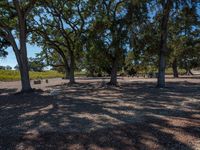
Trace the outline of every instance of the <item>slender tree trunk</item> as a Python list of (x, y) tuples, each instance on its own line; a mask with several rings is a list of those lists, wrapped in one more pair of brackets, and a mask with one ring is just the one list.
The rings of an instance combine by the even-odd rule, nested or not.
[(72, 51), (70, 51), (70, 67), (69, 78), (69, 82), (70, 84), (74, 84), (75, 82), (74, 72), (75, 64), (74, 55)]
[(172, 0), (168, 0), (163, 6), (163, 15), (161, 25), (161, 35), (160, 46), (159, 63), (159, 70), (158, 74), (157, 87), (162, 88), (166, 87), (165, 86), (165, 76), (166, 60), (166, 54), (168, 50), (167, 49), (167, 44), (168, 28), (168, 23), (170, 11), (172, 4)]
[(174, 78), (178, 78), (179, 77), (177, 65), (177, 59), (175, 58), (172, 64), (172, 66)]
[(191, 70), (192, 69), (187, 68), (186, 71), (186, 75), (194, 75)]
[(117, 58), (115, 57), (112, 62), (112, 66), (111, 75), (110, 83), (108, 84), (116, 86), (117, 84), (117, 66), (118, 68)]

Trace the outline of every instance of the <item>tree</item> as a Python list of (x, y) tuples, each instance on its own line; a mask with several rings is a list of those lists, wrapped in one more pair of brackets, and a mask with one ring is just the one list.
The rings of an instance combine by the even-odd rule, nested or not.
[(87, 43), (86, 41), (85, 48), (83, 62), (81, 62), (82, 64), (82, 68), (86, 69), (88, 77), (89, 76), (93, 76), (91, 77), (97, 76), (101, 76), (104, 74), (102, 73), (107, 73), (109, 76), (111, 73), (111, 63), (105, 52), (106, 48), (102, 40), (98, 38), (94, 37), (97, 35), (93, 35), (93, 31), (89, 34), (88, 38)]
[[(165, 75), (166, 61), (166, 57), (169, 53), (168, 37), (168, 24), (170, 19), (173, 14), (175, 14), (183, 9), (187, 8), (191, 8), (193, 5), (194, 4), (198, 5), (200, 3), (190, 0), (181, 1), (177, 0), (174, 1), (170, 0), (166, 0), (157, 4), (161, 4), (162, 7), (160, 23), (160, 34), (161, 32), (160, 40), (160, 44), (159, 61), (159, 71), (158, 76), (157, 87), (165, 88)], [(161, 11), (158, 11), (158, 15), (160, 12)], [(174, 68), (176, 67), (174, 64)]]
[(6, 70), (5, 67), (6, 66), (0, 66), (0, 70)]
[[(66, 71), (68, 73), (70, 82), (71, 84), (75, 83), (74, 72), (76, 64), (76, 59), (78, 56), (83, 46), (82, 45), (82, 40), (84, 36), (83, 35), (86, 29), (85, 24), (86, 26), (87, 19), (89, 15), (88, 10), (88, 4), (87, 6), (88, 1), (75, 0), (73, 1), (46, 1), (42, 2), (42, 6), (39, 11), (38, 9), (38, 14), (39, 20), (35, 20), (35, 24), (34, 31), (38, 33), (37, 34), (43, 38), (42, 43), (44, 47), (48, 49), (55, 50), (61, 57), (62, 58), (65, 65)], [(41, 10), (43, 10), (43, 13), (41, 13)], [(49, 16), (51, 17), (46, 17)]]
[(0, 37), (0, 57), (6, 57), (8, 55), (8, 51), (7, 53), (6, 49), (9, 45), (9, 43), (10, 42), (6, 41), (7, 40)]
[(190, 4), (192, 5), (187, 5), (182, 8), (174, 15), (173, 15), (169, 21), (169, 40), (168, 45), (169, 43), (170, 54), (169, 59), (171, 63), (173, 70), (174, 77), (178, 77), (178, 66), (185, 69), (187, 73), (187, 74), (191, 74), (191, 69), (198, 66), (198, 57), (199, 59), (198, 50), (199, 36), (200, 31), (199, 24), (199, 15), (197, 9), (197, 5), (198, 6), (196, 2), (194, 2)]
[[(63, 56), (57, 52), (59, 51), (57, 50), (56, 50), (49, 48), (43, 48), (43, 49), (39, 54), (40, 58), (44, 60), (45, 64), (45, 66), (50, 66), (52, 67), (51, 70), (55, 70), (62, 73), (65, 73), (65, 78), (68, 79), (69, 77), (68, 62), (67, 64), (65, 59), (66, 59), (65, 55)], [(63, 51), (64, 53), (64, 50)]]
[(8, 65), (6, 67), (5, 65), (5, 70), (12, 70), (12, 67)]
[(93, 39), (94, 39), (99, 43), (101, 44), (101, 48), (103, 48), (103, 50), (111, 64), (110, 66), (111, 70), (111, 76), (109, 84), (113, 85), (117, 85), (117, 72), (119, 67), (123, 62), (124, 57), (124, 53), (126, 49), (125, 43), (127, 43), (127, 38), (128, 28), (127, 28), (129, 21), (130, 21), (128, 17), (129, 11), (129, 7), (130, 1), (126, 1), (122, 0), (121, 1), (115, 0), (111, 0), (107, 1), (103, 0), (99, 0), (101, 1), (96, 2), (95, 6), (94, 21), (92, 25), (93, 35)]
[(36, 58), (29, 58), (29, 70), (31, 71), (42, 72), (44, 70), (45, 66), (45, 64), (41, 58), (37, 56)]
[[(1, 20), (0, 25), (0, 37), (6, 40), (12, 47), (16, 57), (19, 67), (21, 79), (22, 88), (21, 92), (28, 92), (32, 90), (30, 83), (29, 77), (28, 66), (27, 49), (26, 45), (28, 33), (27, 26), (27, 20), (30, 13), (33, 7), (36, 2), (36, 0), (30, 0), (27, 2), (16, 0), (8, 1), (4, 0), (0, 2), (0, 16)], [(16, 39), (18, 36), (19, 45), (17, 44)]]
[(19, 66), (17, 65), (13, 68), (18, 71), (19, 70)]
[(161, 32), (160, 40), (160, 44), (159, 61), (159, 69), (158, 76), (157, 87), (162, 88), (166, 87), (165, 86), (165, 73), (166, 61), (166, 57), (168, 50), (167, 45), (168, 29), (168, 21), (170, 16), (170, 12), (172, 8), (173, 4), (173, 1), (171, 0), (167, 0), (162, 2), (162, 10), (163, 8), (162, 15), (160, 30)]

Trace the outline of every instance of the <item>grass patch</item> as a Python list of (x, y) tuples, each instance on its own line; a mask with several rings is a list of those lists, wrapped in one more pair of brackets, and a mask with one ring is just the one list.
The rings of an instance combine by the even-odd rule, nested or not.
[(83, 72), (75, 72), (75, 77), (84, 77), (88, 74), (87, 73), (82, 71)]
[[(58, 71), (50, 71), (38, 72), (34, 72), (30, 71), (29, 73), (30, 77), (30, 79), (41, 79), (56, 78), (61, 78), (65, 76), (61, 73), (56, 72)], [(19, 71), (11, 70), (0, 70), (0, 81), (15, 81), (20, 80), (20, 75)]]
[[(172, 68), (167, 68), (166, 70), (166, 74), (169, 75), (173, 75), (173, 71)], [(182, 75), (186, 73), (185, 69), (180, 69), (179, 67), (178, 72), (181, 76)]]

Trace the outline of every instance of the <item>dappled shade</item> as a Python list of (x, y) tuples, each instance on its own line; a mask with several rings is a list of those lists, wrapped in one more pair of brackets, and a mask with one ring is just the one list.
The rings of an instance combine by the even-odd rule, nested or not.
[(170, 83), (168, 89), (158, 89), (154, 88), (153, 83), (149, 82), (148, 84), (140, 82), (121, 82), (119, 87), (108, 87), (100, 86), (100, 82), (92, 81), (88, 83), (82, 83), (74, 85), (65, 85), (55, 86), (52, 88), (60, 89), (58, 95), (51, 95), (51, 91), (46, 91), (41, 93), (37, 93), (21, 95), (0, 95), (0, 144), (1, 149), (15, 148), (18, 149), (60, 149), (64, 148), (71, 149), (162, 149), (186, 149), (191, 150), (199, 147), (200, 129), (200, 89), (198, 84), (188, 82)]

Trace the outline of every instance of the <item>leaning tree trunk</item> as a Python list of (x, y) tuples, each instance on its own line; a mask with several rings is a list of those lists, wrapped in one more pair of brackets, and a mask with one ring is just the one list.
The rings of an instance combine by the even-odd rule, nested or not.
[(192, 69), (187, 68), (186, 71), (186, 75), (194, 75), (191, 70)]
[(70, 51), (70, 67), (69, 78), (69, 82), (70, 84), (74, 84), (75, 82), (74, 72), (75, 64), (74, 55), (73, 51)]
[(116, 86), (117, 84), (117, 69), (118, 65), (117, 62), (118, 64), (116, 56), (114, 59), (113, 57), (112, 64), (111, 77), (109, 84), (112, 85)]
[(173, 63), (172, 64), (173, 74), (174, 78), (178, 78), (179, 77), (177, 65), (177, 59), (174, 59)]
[(161, 35), (160, 46), (159, 63), (159, 70), (158, 74), (157, 87), (162, 88), (166, 87), (165, 86), (165, 76), (166, 60), (166, 54), (168, 50), (167, 49), (167, 44), (168, 28), (168, 23), (170, 11), (172, 4), (172, 0), (168, 0), (166, 3), (165, 5), (164, 3), (163, 10), (164, 8), (163, 13), (163, 15), (161, 25)]

